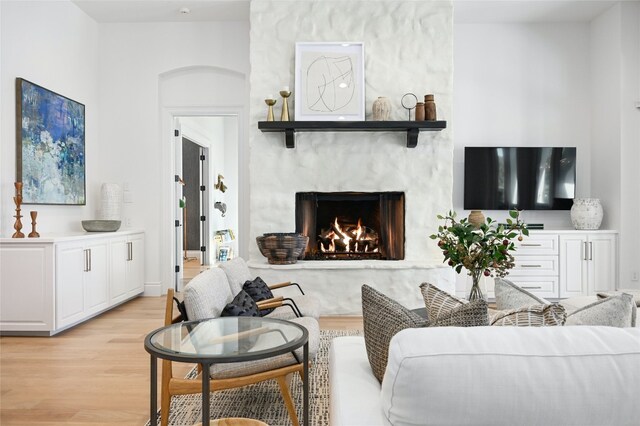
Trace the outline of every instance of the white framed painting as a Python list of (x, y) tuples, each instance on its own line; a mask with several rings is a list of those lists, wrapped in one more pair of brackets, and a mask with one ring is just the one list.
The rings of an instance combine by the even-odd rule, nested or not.
[(295, 121), (365, 121), (364, 63), (364, 42), (297, 42), (295, 52)]

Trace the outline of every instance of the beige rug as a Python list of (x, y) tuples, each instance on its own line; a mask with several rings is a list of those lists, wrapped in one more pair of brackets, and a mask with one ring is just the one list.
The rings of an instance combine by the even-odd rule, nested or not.
[[(211, 394), (211, 418), (238, 417), (243, 417), (261, 420), (271, 426), (289, 426), (291, 422), (277, 384), (273, 379), (266, 382), (231, 390), (215, 392)], [(328, 359), (331, 340), (336, 337), (350, 335), (361, 335), (362, 331), (354, 330), (345, 331), (339, 330), (322, 330), (319, 351), (311, 369), (309, 407), (310, 405), (310, 424), (316, 426), (325, 426), (329, 424), (329, 384)], [(201, 421), (201, 394), (190, 395), (173, 397), (169, 419), (169, 425), (192, 425)], [(291, 393), (301, 422), (303, 405), (302, 390), (302, 382), (296, 373), (291, 384)], [(194, 368), (186, 377), (194, 377), (196, 372)]]

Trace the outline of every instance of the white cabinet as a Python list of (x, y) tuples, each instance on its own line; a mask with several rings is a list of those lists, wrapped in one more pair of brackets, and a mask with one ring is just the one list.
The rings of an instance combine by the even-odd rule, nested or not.
[(62, 327), (67, 326), (104, 309), (108, 306), (108, 291), (109, 285), (108, 262), (108, 240), (104, 239), (90, 240), (56, 244), (56, 281), (57, 285), (56, 300), (56, 327)]
[(144, 279), (144, 234), (135, 234), (112, 240), (110, 245), (111, 263), (111, 276), (110, 299), (112, 303), (117, 303), (143, 291)]
[(610, 291), (616, 289), (616, 235), (611, 233), (574, 233), (560, 235), (560, 257), (561, 261), (560, 286), (560, 298), (594, 294), (601, 291)]
[(0, 331), (4, 334), (40, 334), (51, 335), (88, 319), (142, 293), (144, 286), (144, 234), (139, 231), (120, 231), (122, 232), (70, 235), (53, 238), (25, 239), (0, 238)]

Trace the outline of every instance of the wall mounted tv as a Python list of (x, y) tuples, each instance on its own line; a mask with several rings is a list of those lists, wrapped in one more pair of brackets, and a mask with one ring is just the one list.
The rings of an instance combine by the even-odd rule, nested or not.
[(464, 210), (507, 210), (511, 209), (532, 210), (570, 210), (575, 196), (576, 174), (576, 147), (465, 147), (464, 170)]

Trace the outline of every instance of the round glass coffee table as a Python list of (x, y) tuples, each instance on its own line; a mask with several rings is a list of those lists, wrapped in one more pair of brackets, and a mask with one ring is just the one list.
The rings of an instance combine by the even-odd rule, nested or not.
[[(301, 325), (288, 321), (258, 317), (222, 317), (203, 320), (184, 322), (162, 327), (148, 334), (144, 341), (145, 350), (151, 355), (151, 378), (150, 409), (151, 425), (157, 425), (157, 358), (180, 362), (201, 364), (203, 372), (208, 372), (212, 364), (240, 362), (263, 359), (291, 352), (303, 346), (303, 426), (309, 426), (308, 363), (308, 331)], [(208, 374), (202, 374), (202, 425), (206, 426), (210, 425), (210, 378)]]

